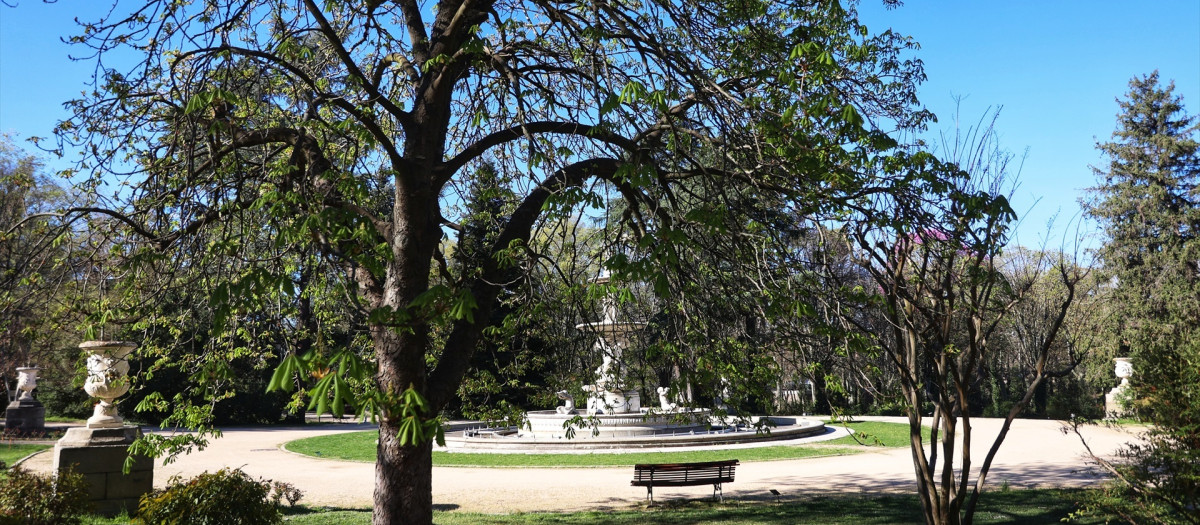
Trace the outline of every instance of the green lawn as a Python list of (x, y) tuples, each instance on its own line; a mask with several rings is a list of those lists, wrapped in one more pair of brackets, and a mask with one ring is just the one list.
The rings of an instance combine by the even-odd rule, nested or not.
[[(626, 466), (642, 463), (666, 463), (712, 461), (735, 459), (743, 461), (763, 461), (851, 454), (868, 450), (874, 446), (898, 447), (908, 445), (908, 427), (904, 424), (873, 422), (856, 422), (848, 425), (857, 432), (857, 439), (853, 436), (807, 445), (784, 445), (746, 449), (639, 453), (543, 454), (501, 454), (433, 452), (434, 465), (441, 466), (532, 467), (585, 467)], [(285, 444), (288, 450), (309, 456), (352, 461), (375, 462), (378, 431), (364, 431), (301, 439)]]
[[(731, 501), (719, 505), (706, 501), (677, 501), (652, 507), (627, 510), (566, 513), (524, 513), (500, 515), (436, 511), (434, 522), (440, 525), (522, 525), (526, 524), (589, 525), (629, 525), (642, 524), (665, 525), (723, 524), (728, 525), (777, 525), (814, 523), (857, 525), (915, 524), (923, 522), (916, 496), (799, 496), (797, 501), (778, 503), (767, 501)], [(1056, 524), (1073, 512), (1081, 493), (1073, 490), (1015, 490), (985, 493), (975, 523), (988, 524)], [(357, 525), (370, 523), (370, 512), (366, 510), (314, 509), (305, 507), (289, 511), (285, 523), (297, 525)], [(1072, 522), (1082, 525), (1105, 523), (1102, 519), (1081, 518)], [(90, 525), (107, 525), (113, 521), (93, 521)]]
[[(870, 446), (897, 447), (907, 447), (910, 443), (908, 423), (895, 423), (862, 421), (845, 424), (826, 422), (827, 427), (846, 426), (855, 431), (854, 435), (840, 438), (821, 443), (831, 445), (842, 445), (859, 446), (860, 444)], [(930, 429), (926, 427), (923, 431), (923, 440), (928, 443), (930, 436)]]
[(6, 465), (10, 466), (18, 460), (35, 452), (47, 449), (52, 447), (52, 445), (40, 444), (22, 444), (4, 443), (0, 445), (0, 460)]

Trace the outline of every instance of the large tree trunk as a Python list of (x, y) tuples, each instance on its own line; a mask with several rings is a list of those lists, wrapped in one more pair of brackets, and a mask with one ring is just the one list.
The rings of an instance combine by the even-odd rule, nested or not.
[[(375, 325), (371, 327), (378, 368), (376, 378), (382, 397), (381, 401), (382, 417), (377, 452), (373, 520), (374, 525), (432, 525), (432, 442), (401, 445), (399, 438), (402, 406), (397, 405), (403, 393), (410, 388), (423, 396), (429, 396), (426, 358), (430, 348), (429, 325), (421, 317), (401, 320), (401, 326)], [(426, 178), (400, 179), (397, 183), (394, 217), (395, 230), (391, 261), (377, 306), (389, 308), (394, 312), (405, 312), (416, 298), (429, 289), (430, 263), (441, 233), (437, 226), (436, 196)], [(437, 407), (431, 407), (422, 417), (435, 417)]]
[(379, 431), (375, 480), (373, 525), (430, 525), (432, 521), (432, 442), (403, 445), (399, 441), (400, 407), (393, 405), (402, 391), (411, 388), (423, 393), (425, 385), (424, 350), (430, 345), (423, 325), (416, 331), (398, 334), (385, 327), (376, 328), (375, 346), (379, 362), (378, 380), (385, 397)]
[(432, 476), (431, 441), (415, 446), (401, 446), (397, 437), (398, 427), (385, 421), (381, 422), (375, 480), (374, 507), (372, 523), (376, 525), (428, 525), (432, 523)]
[(429, 343), (422, 326), (420, 330), (399, 334), (385, 327), (376, 327), (375, 346), (379, 362), (378, 381), (385, 396), (379, 430), (375, 481), (373, 525), (430, 525), (432, 521), (432, 442), (402, 446), (399, 439), (400, 416), (398, 407), (393, 404), (402, 392), (411, 387), (422, 393), (425, 385), (424, 350)]

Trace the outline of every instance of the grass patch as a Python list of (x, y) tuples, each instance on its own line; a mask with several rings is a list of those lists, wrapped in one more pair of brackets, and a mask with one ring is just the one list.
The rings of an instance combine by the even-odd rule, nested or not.
[(7, 465), (11, 465), (15, 462), (33, 453), (50, 448), (53, 445), (39, 444), (19, 444), (5, 443), (0, 445), (0, 461)]
[[(866, 421), (849, 423), (836, 423), (826, 422), (827, 426), (834, 427), (846, 426), (854, 430), (856, 435), (846, 436), (834, 440), (823, 442), (824, 444), (842, 446), (857, 446), (861, 444), (871, 446), (896, 447), (908, 447), (910, 442), (908, 423), (897, 423)], [(929, 427), (923, 427), (923, 442), (929, 442), (931, 434)]]
[[(852, 454), (868, 450), (873, 446), (895, 447), (908, 445), (908, 426), (904, 424), (865, 421), (846, 425), (865, 436), (862, 445), (852, 437), (806, 445), (786, 445), (730, 450), (698, 450), (638, 453), (540, 454), (508, 454), (433, 452), (433, 463), (438, 466), (527, 467), (593, 467), (628, 466), (640, 463), (668, 463), (714, 461), (733, 459), (744, 461), (766, 461)], [(378, 431), (374, 430), (300, 439), (286, 444), (288, 450), (309, 456), (350, 461), (371, 462), (376, 461), (376, 443)]]
[[(698, 500), (669, 502), (652, 507), (627, 510), (556, 513), (485, 514), (435, 511), (434, 522), (440, 525), (524, 525), (528, 524), (587, 525), (692, 525), (700, 523), (722, 525), (780, 525), (802, 523), (861, 525), (912, 524), (923, 523), (920, 507), (916, 496), (835, 496), (802, 497), (799, 501), (780, 503), (761, 501), (731, 501), (721, 504)], [(1015, 490), (984, 493), (975, 517), (978, 524), (1056, 524), (1076, 509), (1076, 504), (1085, 494), (1079, 490)], [(370, 510), (303, 508), (285, 510), (287, 523), (294, 525), (364, 525), (370, 522)], [(1105, 523), (1102, 518), (1083, 518), (1073, 522), (1083, 525)], [(95, 525), (105, 525), (109, 522), (91, 522)]]
[(132, 522), (132, 518), (123, 513), (115, 517), (105, 517), (97, 515), (81, 516), (81, 525), (128, 525)]
[(288, 442), (284, 445), (289, 451), (305, 455), (321, 458), (375, 463), (377, 456), (377, 450), (378, 430), (368, 430), (305, 438)]

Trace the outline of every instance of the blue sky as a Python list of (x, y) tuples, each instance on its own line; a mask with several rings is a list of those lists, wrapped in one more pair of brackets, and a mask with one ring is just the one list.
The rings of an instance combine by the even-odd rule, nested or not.
[[(1028, 246), (1039, 246), (1046, 239), (1050, 247), (1072, 248), (1077, 232), (1067, 224), (1079, 214), (1077, 200), (1096, 179), (1088, 165), (1103, 166), (1094, 144), (1111, 139), (1119, 109), (1115, 99), (1127, 93), (1129, 79), (1158, 70), (1162, 79), (1174, 79), (1177, 95), (1182, 95), (1189, 114), (1200, 114), (1200, 0), (1104, 1), (1021, 0), (993, 1), (906, 0), (902, 8), (886, 11), (879, 2), (865, 0), (859, 17), (875, 31), (890, 27), (919, 41), (922, 48), (916, 55), (924, 61), (928, 78), (921, 90), (921, 101), (941, 118), (935, 128), (952, 128), (956, 96), (964, 97), (961, 110), (964, 120), (976, 120), (990, 107), (1003, 106), (997, 127), (1002, 145), (1018, 155), (1028, 152), (1012, 203), (1022, 219), (1017, 241)], [(1057, 213), (1054, 227), (1048, 240), (1046, 222)]]
[[(1106, 1), (1021, 0), (997, 1), (907, 0), (901, 8), (887, 11), (878, 0), (866, 0), (860, 8), (862, 19), (874, 32), (889, 28), (915, 38), (923, 47), (916, 55), (924, 61), (929, 79), (921, 89), (921, 101), (942, 118), (936, 129), (952, 128), (956, 97), (963, 97), (961, 115), (973, 122), (990, 108), (1003, 107), (997, 127), (1004, 147), (1019, 155), (1028, 152), (1012, 205), (1023, 217), (1017, 241), (1028, 246), (1039, 246), (1047, 236), (1046, 221), (1058, 214), (1048, 242), (1051, 247), (1070, 246), (1077, 236), (1068, 223), (1079, 218), (1077, 200), (1095, 180), (1089, 166), (1102, 164), (1094, 143), (1110, 138), (1118, 109), (1115, 99), (1127, 92), (1129, 78), (1158, 70), (1162, 79), (1173, 79), (1191, 114), (1200, 113), (1200, 0)], [(22, 139), (32, 136), (49, 137), (56, 122), (67, 117), (60, 104), (85, 90), (93, 64), (69, 61), (70, 47), (58, 39), (76, 32), (73, 18), (90, 19), (108, 10), (110, 0), (59, 0), (53, 5), (34, 0), (21, 0), (17, 8), (0, 7), (0, 132), (12, 133)], [(61, 162), (49, 161), (50, 167), (66, 167)]]

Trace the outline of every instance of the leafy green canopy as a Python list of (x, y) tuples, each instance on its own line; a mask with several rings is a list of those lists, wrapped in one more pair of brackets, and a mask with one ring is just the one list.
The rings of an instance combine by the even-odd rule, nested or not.
[[(129, 171), (133, 189), (116, 215), (130, 242), (128, 284), (134, 309), (158, 308), (165, 302), (146, 300), (174, 290), (182, 297), (208, 296), (168, 318), (141, 314), (139, 328), (178, 337), (183, 316), (206, 316), (195, 353), (217, 357), (193, 368), (220, 377), (222, 364), (265, 346), (286, 351), (322, 339), (316, 326), (348, 328), (346, 318), (409, 335), (439, 324), (473, 326), (488, 277), (537, 253), (524, 230), (581, 205), (598, 205), (601, 188), (581, 185), (587, 176), (605, 179), (631, 203), (629, 218), (640, 252), (621, 269), (667, 289), (666, 269), (679, 260), (680, 226), (722, 202), (686, 198), (704, 186), (725, 185), (800, 203), (805, 213), (835, 209), (864, 193), (873, 182), (861, 168), (895, 143), (868, 124), (873, 120), (918, 127), (928, 115), (911, 110), (921, 65), (898, 58), (909, 42), (889, 32), (873, 37), (837, 4), (599, 4), (583, 10), (551, 3), (463, 7), (458, 18), (436, 14), (433, 34), (405, 4), (210, 2), (195, 11), (189, 3), (150, 3), (129, 15), (87, 25), (77, 41), (105, 53), (134, 51), (144, 59), (128, 70), (107, 69), (91, 97), (75, 102), (76, 117), (60, 125), (60, 139), (91, 146), (82, 167), (101, 177)], [(474, 164), (492, 162), (507, 185), (511, 220), (499, 225), (482, 270), (451, 272), (437, 239), (457, 236)], [(318, 382), (318, 392), (333, 391), (332, 408), (339, 411), (350, 397), (346, 376), (363, 377), (372, 357), (369, 343), (310, 362), (287, 361), (277, 385), (293, 371), (328, 368), (338, 372)], [(262, 341), (286, 319), (301, 321), (289, 341)], [(479, 330), (463, 329), (464, 341), (445, 341), (460, 358)], [(697, 231), (717, 234), (730, 224), (712, 224)]]
[[(141, 2), (85, 26), (75, 42), (100, 56), (98, 82), (57, 130), (60, 143), (87, 146), (79, 166), (95, 184), (121, 177), (131, 186), (118, 200), (72, 211), (107, 215), (125, 270), (119, 307), (157, 366), (181, 368), (206, 398), (167, 400), (189, 427), (203, 424), (211, 404), (226, 395), (232, 362), (282, 363), (271, 385), (308, 393), (313, 408), (382, 415), (376, 517), (378, 523), (429, 522), (429, 441), (438, 431), (433, 417), (453, 399), (487, 331), (519, 325), (496, 313), (512, 276), (553, 275), (550, 262), (569, 256), (573, 246), (550, 234), (568, 218), (620, 199), (623, 212), (609, 224), (623, 249), (586, 254), (628, 282), (645, 282), (661, 297), (683, 290), (684, 270), (737, 275), (758, 265), (752, 254), (772, 233), (758, 212), (775, 207), (808, 221), (846, 221), (869, 211), (883, 218), (879, 195), (900, 188), (945, 193), (948, 170), (929, 156), (901, 150), (888, 132), (920, 128), (931, 116), (916, 103), (915, 87), (923, 78), (921, 63), (902, 55), (916, 44), (889, 31), (874, 35), (837, 1), (690, 1), (625, 2), (491, 1), (206, 0)], [(485, 173), (495, 182), (487, 192), (472, 183)], [(452, 246), (465, 246), (465, 264), (453, 263)], [(701, 265), (688, 265), (696, 253), (716, 254)]]

